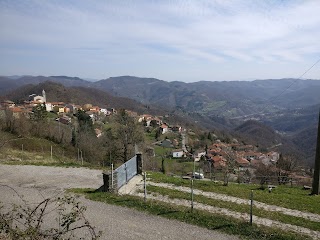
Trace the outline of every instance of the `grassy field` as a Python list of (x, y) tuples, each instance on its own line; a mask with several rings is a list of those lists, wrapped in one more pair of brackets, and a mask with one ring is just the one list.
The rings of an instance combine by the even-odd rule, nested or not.
[[(18, 138), (14, 135), (6, 132), (0, 131), (0, 142), (7, 142), (2, 147), (0, 151), (0, 163), (6, 164), (17, 165), (28, 165), (51, 166), (74, 167), (85, 167), (97, 169), (108, 169), (103, 167), (95, 166), (84, 161), (77, 160), (77, 154), (74, 149), (68, 148), (45, 139), (33, 137), (23, 138)], [(52, 156), (51, 153), (51, 147), (52, 149)]]
[(97, 169), (108, 170), (108, 167), (103, 167), (95, 166), (91, 164), (84, 161), (83, 163), (74, 159), (69, 158), (65, 157), (58, 157), (54, 156), (51, 160), (50, 154), (43, 154), (35, 152), (28, 152), (19, 150), (9, 149), (3, 149), (0, 153), (0, 163), (4, 164), (15, 165), (27, 165), (44, 166), (67, 167), (84, 167), (88, 168)]
[(213, 111), (214, 111), (222, 107), (228, 103), (225, 101), (213, 101), (208, 103), (207, 103), (205, 107), (202, 109), (201, 113), (207, 113)]
[(287, 232), (276, 229), (263, 227), (259, 227), (255, 225), (252, 226), (245, 222), (237, 220), (217, 214), (213, 215), (204, 211), (194, 210), (192, 214), (189, 208), (176, 206), (155, 201), (149, 201), (144, 202), (142, 198), (131, 196), (121, 196), (109, 193), (95, 192), (94, 190), (86, 189), (71, 189), (72, 192), (85, 195), (89, 199), (131, 208), (168, 218), (173, 219), (200, 226), (212, 230), (218, 230), (229, 234), (238, 235), (243, 239), (253, 239), (276, 240), (296, 240), (309, 239), (311, 238), (294, 233)]
[[(296, 217), (287, 215), (281, 213), (264, 210), (254, 207), (253, 210), (253, 214), (260, 217), (278, 221), (290, 224), (308, 228), (316, 231), (320, 231), (320, 223), (311, 221), (300, 217)], [(194, 195), (194, 201), (208, 205), (227, 209), (238, 212), (245, 213), (249, 214), (250, 210), (250, 206), (247, 204), (238, 204), (209, 198), (199, 195)], [(148, 190), (149, 194), (153, 193), (157, 193), (171, 198), (182, 199), (190, 200), (190, 193), (187, 193), (176, 190), (153, 186), (148, 186)]]
[[(248, 184), (241, 184), (231, 183), (227, 186), (225, 186), (221, 183), (216, 183), (209, 181), (197, 180), (199, 181), (194, 181), (194, 188), (205, 191), (210, 192), (215, 192), (225, 194), (232, 196), (237, 197), (244, 199), (249, 199), (250, 193), (252, 189), (254, 192), (254, 200), (265, 203), (302, 211), (313, 213), (320, 214), (320, 196), (315, 195), (313, 196), (309, 195), (310, 191), (306, 191), (301, 188), (295, 187), (283, 186), (278, 186), (270, 193), (266, 190), (260, 190), (260, 185)], [(159, 173), (149, 173), (148, 176), (151, 181), (158, 182), (170, 183), (179, 186), (183, 186), (190, 187), (190, 180), (185, 180), (179, 177), (172, 177)]]
[(152, 130), (151, 132), (147, 133), (145, 133), (145, 137), (147, 142), (150, 143), (154, 142), (155, 141), (157, 140), (155, 138), (156, 134), (156, 130)]
[[(254, 225), (250, 226), (248, 223), (218, 214), (214, 214), (201, 210), (195, 210), (191, 212), (190, 208), (179, 206), (174, 206), (170, 204), (156, 201), (149, 200), (145, 202), (140, 198), (132, 196), (119, 196), (108, 193), (101, 193), (90, 190), (81, 189), (73, 190), (73, 192), (85, 194), (89, 199), (133, 208), (169, 218), (175, 219), (211, 229), (216, 229), (231, 234), (238, 235), (243, 239), (310, 239), (308, 237), (275, 228), (262, 227)], [(249, 200), (250, 191), (254, 189), (254, 200), (257, 201), (307, 212), (319, 213), (319, 196), (309, 196), (308, 192), (298, 188), (286, 186), (278, 186), (271, 194), (266, 190), (259, 190), (259, 185), (237, 184), (230, 183), (229, 186), (223, 186), (222, 183), (217, 183), (209, 181), (198, 180), (194, 182), (194, 188), (208, 192), (213, 192), (225, 194)], [(272, 211), (268, 211), (257, 207), (253, 207), (253, 214), (259, 217), (277, 221), (310, 229), (316, 231), (320, 231), (320, 223), (309, 220), (300, 217), (287, 215), (283, 213)], [(245, 213), (249, 214), (250, 208), (248, 204), (240, 204), (214, 199), (201, 195), (194, 195), (194, 201), (209, 206), (217, 207), (240, 213)], [(157, 186), (147, 185), (148, 194), (164, 195), (174, 199), (190, 200), (190, 193), (180, 191)], [(190, 180), (184, 180), (179, 177), (168, 176), (164, 174), (151, 172), (147, 175), (151, 181), (169, 183), (179, 186), (190, 187)]]

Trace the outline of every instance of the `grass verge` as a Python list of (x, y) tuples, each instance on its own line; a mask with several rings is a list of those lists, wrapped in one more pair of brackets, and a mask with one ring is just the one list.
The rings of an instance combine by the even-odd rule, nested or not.
[(132, 208), (152, 214), (157, 215), (171, 219), (175, 219), (181, 221), (191, 224), (197, 225), (212, 230), (218, 230), (227, 233), (227, 234), (238, 235), (243, 239), (253, 239), (276, 240), (302, 240), (311, 239), (305, 236), (294, 233), (286, 232), (276, 229), (263, 227), (259, 227), (255, 225), (252, 226), (247, 223), (231, 218), (217, 214), (213, 215), (206, 212), (205, 211), (195, 210), (191, 213), (189, 208), (167, 204), (155, 201), (150, 201), (144, 202), (141, 198), (133, 196), (121, 196), (109, 193), (98, 192), (88, 189), (70, 189), (69, 191), (79, 194), (84, 194), (89, 200), (99, 201), (110, 204)]

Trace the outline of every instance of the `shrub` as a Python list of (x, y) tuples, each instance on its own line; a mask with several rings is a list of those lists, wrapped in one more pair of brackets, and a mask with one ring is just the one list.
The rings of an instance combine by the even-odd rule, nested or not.
[[(54, 239), (54, 240), (63, 239), (69, 239), (75, 237), (78, 231), (81, 230), (81, 236), (85, 236), (85, 239), (90, 239), (95, 240), (99, 238), (100, 233), (96, 233), (95, 228), (89, 223), (84, 214), (86, 208), (80, 204), (74, 196), (65, 196), (64, 197), (50, 198), (45, 199), (34, 207), (22, 199), (25, 203), (22, 205), (0, 206), (0, 238), (20, 240), (24, 239), (29, 240)], [(53, 226), (57, 227), (48, 227), (48, 225)], [(50, 224), (46, 221), (50, 220)], [(84, 239), (78, 237), (76, 239)]]

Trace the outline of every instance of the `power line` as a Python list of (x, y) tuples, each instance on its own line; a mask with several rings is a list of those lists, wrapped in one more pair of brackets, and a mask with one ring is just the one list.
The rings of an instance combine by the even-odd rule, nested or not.
[(312, 66), (301, 75), (298, 79), (300, 79), (307, 73), (316, 65), (320, 62), (320, 57)]
[(296, 79), (286, 88), (280, 93), (277, 96), (271, 97), (266, 101), (267, 105), (260, 111), (258, 113), (254, 113), (246, 115), (244, 115), (232, 118), (232, 119), (236, 119), (242, 117), (251, 116), (256, 114), (261, 113), (267, 108), (269, 107), (272, 102), (273, 102), (286, 92), (289, 89), (299, 80), (306, 74), (315, 66), (320, 62), (320, 57), (317, 61), (302, 74)]
[[(275, 97), (269, 98), (268, 102), (269, 100), (273, 100), (270, 102), (272, 102), (278, 98), (289, 89), (299, 80), (306, 74), (316, 65), (320, 62), (320, 58), (308, 69), (299, 77), (295, 80), (285, 89), (279, 94)], [(268, 106), (269, 105), (265, 106), (268, 107)], [(265, 109), (264, 107), (263, 111)]]

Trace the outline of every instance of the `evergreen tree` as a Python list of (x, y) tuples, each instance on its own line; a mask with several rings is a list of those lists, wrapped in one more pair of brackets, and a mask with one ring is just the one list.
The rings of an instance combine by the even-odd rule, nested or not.
[(155, 135), (155, 139), (158, 140), (161, 135), (161, 130), (159, 127), (156, 131)]
[(207, 135), (208, 140), (212, 141), (212, 136), (210, 132), (208, 132), (208, 137)]
[(33, 112), (32, 119), (36, 121), (42, 121), (46, 119), (47, 119), (47, 113), (45, 104), (43, 103), (44, 104), (39, 104), (33, 108)]
[(79, 131), (86, 131), (93, 132), (93, 123), (91, 117), (83, 110), (78, 110), (78, 113), (77, 111), (76, 116), (78, 120), (79, 127)]

